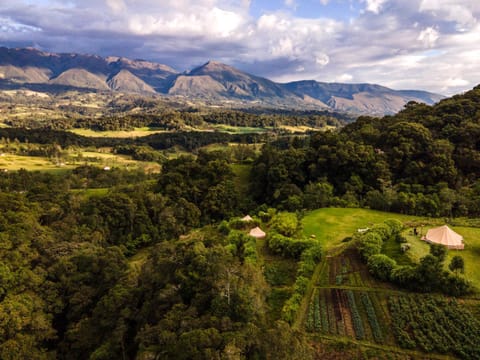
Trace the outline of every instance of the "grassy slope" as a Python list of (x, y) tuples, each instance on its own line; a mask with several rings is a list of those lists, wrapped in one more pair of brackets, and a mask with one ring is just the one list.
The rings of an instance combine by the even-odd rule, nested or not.
[(374, 224), (379, 223), (391, 218), (395, 218), (403, 222), (419, 218), (413, 216), (388, 213), (372, 210), (353, 208), (325, 208), (309, 212), (302, 221), (304, 228), (304, 234), (307, 236), (314, 234), (321, 242), (325, 249), (329, 249), (340, 244), (344, 238), (350, 236), (359, 229), (366, 228)]
[[(339, 245), (344, 238), (352, 235), (357, 229), (369, 227), (373, 224), (380, 223), (388, 219), (394, 218), (404, 222), (413, 221), (425, 223), (424, 233), (430, 228), (438, 225), (426, 225), (432, 222), (437, 224), (439, 220), (430, 220), (412, 216), (363, 209), (325, 208), (310, 212), (303, 218), (304, 232), (307, 237), (314, 233), (327, 251)], [(447, 259), (445, 263), (447, 267), (452, 257), (456, 255), (462, 256), (465, 261), (465, 276), (480, 290), (480, 270), (479, 266), (480, 256), (480, 228), (466, 227), (452, 227), (455, 231), (464, 236), (465, 250), (461, 251), (453, 250), (448, 251)], [(399, 252), (399, 245), (393, 242), (385, 244), (384, 251), (401, 264), (407, 264), (412, 261), (416, 262), (429, 252), (429, 245), (411, 234), (411, 229), (407, 229), (404, 234), (411, 245), (411, 249), (405, 255)]]

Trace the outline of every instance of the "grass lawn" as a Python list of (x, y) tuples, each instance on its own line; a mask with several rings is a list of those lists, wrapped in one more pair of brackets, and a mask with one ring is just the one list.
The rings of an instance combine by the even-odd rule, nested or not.
[[(480, 291), (480, 228), (454, 226), (450, 226), (453, 230), (464, 237), (465, 250), (449, 250), (447, 256), (445, 263), (445, 268), (448, 269), (448, 265), (454, 255), (460, 255), (465, 260), (465, 275)], [(429, 247), (428, 243), (421, 241), (418, 237), (408, 234), (407, 239), (411, 245), (411, 249), (407, 253), (412, 260), (416, 262), (422, 257), (429, 253)], [(425, 228), (425, 232), (432, 227), (426, 226)]]
[(140, 128), (134, 128), (134, 130), (129, 130), (121, 131), (123, 130), (115, 131), (96, 131), (89, 129), (74, 129), (68, 130), (76, 134), (87, 137), (96, 137), (119, 138), (127, 138), (142, 137), (150, 135), (157, 133), (162, 133), (167, 131), (158, 129), (155, 128), (144, 127)]
[(417, 217), (413, 216), (389, 213), (373, 210), (354, 208), (322, 208), (309, 213), (303, 218), (302, 222), (304, 229), (304, 234), (308, 237), (313, 234), (321, 243), (324, 248), (328, 249), (339, 245), (344, 238), (350, 236), (359, 229), (363, 228), (367, 228), (377, 223), (380, 223), (388, 219), (394, 218), (404, 222), (411, 220), (418, 219)]

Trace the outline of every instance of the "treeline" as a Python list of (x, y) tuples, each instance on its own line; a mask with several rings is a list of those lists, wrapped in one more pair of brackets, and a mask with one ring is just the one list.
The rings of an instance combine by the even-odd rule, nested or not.
[[(99, 118), (88, 114), (83, 114), (84, 108), (80, 107), (76, 110), (69, 107), (68, 111), (78, 112), (79, 116), (70, 116), (59, 119), (13, 118), (4, 122), (11, 127), (23, 127), (33, 129), (46, 129), (63, 130), (78, 128), (86, 128), (98, 131), (115, 130), (131, 130), (137, 127), (150, 127), (168, 130), (181, 130), (187, 127), (204, 128), (214, 124), (221, 124), (238, 127), (275, 127), (280, 125), (295, 126), (306, 126), (314, 128), (337, 127), (354, 119), (347, 115), (325, 111), (321, 112), (317, 111), (306, 112), (296, 111), (277, 113), (265, 110), (254, 112), (250, 110), (225, 110), (195, 109), (176, 110), (172, 109), (157, 109), (156, 113), (151, 110), (136, 114), (117, 112), (118, 109), (112, 109), (110, 115), (105, 115)], [(145, 107), (141, 103), (138, 107)]]
[(337, 132), (316, 133), (307, 140), (295, 140), (274, 142), (265, 147), (252, 170), (252, 191), (257, 201), (291, 210), (333, 205), (340, 206), (362, 206), (380, 210), (428, 216), (480, 216), (480, 184), (478, 180), (480, 172), (480, 86), (469, 92), (443, 101), (432, 107), (423, 104), (409, 103), (398, 115), (381, 118), (360, 117), (355, 123), (346, 126)]
[(158, 133), (143, 137), (132, 139), (84, 137), (67, 131), (47, 129), (5, 128), (0, 128), (0, 138), (5, 143), (8, 141), (17, 141), (23, 143), (48, 144), (56, 144), (62, 147), (76, 146), (83, 147), (120, 147), (128, 145), (144, 146), (148, 146), (156, 150), (164, 150), (175, 146), (179, 146), (188, 151), (193, 151), (201, 147), (216, 143), (242, 143), (246, 144), (261, 143), (267, 141), (271, 135), (267, 134), (231, 134), (220, 132), (197, 132), (193, 131), (187, 132)]

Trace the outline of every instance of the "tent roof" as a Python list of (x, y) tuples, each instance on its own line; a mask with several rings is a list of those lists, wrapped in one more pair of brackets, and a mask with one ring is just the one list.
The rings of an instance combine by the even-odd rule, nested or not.
[(463, 241), (463, 236), (458, 234), (447, 226), (448, 225), (444, 225), (439, 227), (428, 230), (425, 239), (427, 242), (439, 244), (446, 246), (450, 248), (463, 249), (464, 246)]
[(245, 221), (247, 222), (248, 221), (252, 221), (253, 219), (251, 216), (247, 215), (240, 220)]
[(260, 227), (255, 227), (250, 231), (249, 235), (258, 238), (262, 238), (266, 236), (266, 233), (259, 228)]

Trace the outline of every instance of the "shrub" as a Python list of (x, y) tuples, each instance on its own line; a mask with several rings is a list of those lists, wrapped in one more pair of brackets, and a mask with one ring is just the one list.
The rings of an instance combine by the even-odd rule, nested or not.
[(396, 267), (396, 261), (383, 254), (377, 254), (370, 257), (367, 264), (370, 273), (375, 277), (381, 280), (388, 281), (391, 277), (392, 270)]
[(396, 219), (388, 219), (384, 221), (385, 224), (390, 227), (391, 233), (393, 235), (397, 235), (404, 229), (403, 223)]
[(275, 231), (285, 236), (290, 237), (294, 236), (298, 232), (300, 228), (300, 224), (296, 214), (292, 213), (285, 212), (281, 212), (273, 217), (270, 223), (271, 230)]

